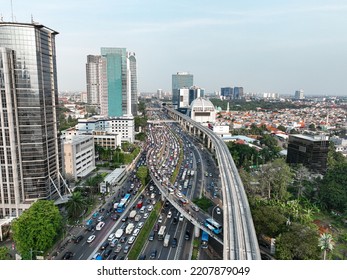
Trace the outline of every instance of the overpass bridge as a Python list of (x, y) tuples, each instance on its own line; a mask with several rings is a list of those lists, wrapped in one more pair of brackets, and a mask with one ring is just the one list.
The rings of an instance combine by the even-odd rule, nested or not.
[[(223, 202), (223, 242), (219, 241), (217, 236), (212, 236), (218, 241), (223, 244), (223, 259), (228, 260), (261, 260), (259, 247), (249, 206), (248, 201), (241, 178), (229, 151), (224, 141), (209, 129), (194, 121), (190, 118), (171, 108), (165, 107), (168, 114), (175, 120), (188, 132), (201, 139), (204, 144), (216, 157), (218, 167), (220, 172), (222, 188)], [(158, 181), (154, 181), (169, 200), (180, 212), (182, 209), (182, 214), (196, 226), (210, 233), (212, 232), (206, 228), (193, 218), (176, 203), (170, 197)]]

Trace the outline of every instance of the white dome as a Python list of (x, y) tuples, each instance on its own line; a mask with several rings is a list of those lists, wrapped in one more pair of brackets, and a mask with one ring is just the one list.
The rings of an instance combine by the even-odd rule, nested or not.
[(209, 111), (207, 112), (215, 111), (215, 109), (213, 103), (209, 100), (206, 99), (202, 97), (199, 97), (192, 101), (191, 106), (191, 111), (197, 111), (204, 112)]

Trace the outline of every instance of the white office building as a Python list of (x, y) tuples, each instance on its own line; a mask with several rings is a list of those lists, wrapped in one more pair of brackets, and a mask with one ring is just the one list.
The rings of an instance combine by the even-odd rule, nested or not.
[(95, 159), (94, 140), (93, 136), (89, 135), (72, 135), (66, 137), (63, 141), (63, 155), (64, 171), (66, 178), (70, 178), (76, 180), (84, 177), (90, 173), (95, 169)]

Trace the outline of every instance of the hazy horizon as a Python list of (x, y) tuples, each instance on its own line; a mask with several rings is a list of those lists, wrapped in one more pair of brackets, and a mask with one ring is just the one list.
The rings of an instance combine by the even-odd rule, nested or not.
[[(48, 1), (33, 0), (24, 2), (13, 0), (13, 21), (28, 23), (33, 20), (59, 32), (56, 38), (58, 85), (59, 91), (86, 91), (85, 68), (88, 54), (100, 54), (100, 47), (123, 47), (136, 53), (138, 74), (138, 92), (155, 92), (158, 88), (171, 92), (171, 76), (177, 72), (188, 72), (194, 75), (194, 84), (203, 88), (208, 92), (220, 91), (221, 87), (243, 86), (245, 92), (276, 92), (282, 95), (294, 95), (295, 90), (303, 89), (306, 96), (319, 95), (347, 95), (347, 84), (344, 77), (347, 72), (347, 31), (347, 2), (336, 0), (327, 2), (322, 0), (264, 1), (226, 1), (190, 0), (166, 1), (152, 0), (108, 1), (104, 0)], [(3, 21), (12, 21), (11, 0), (5, 0), (0, 11)]]

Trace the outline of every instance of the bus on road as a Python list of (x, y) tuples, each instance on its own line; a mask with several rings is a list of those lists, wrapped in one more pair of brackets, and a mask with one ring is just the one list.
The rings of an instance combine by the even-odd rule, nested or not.
[(212, 218), (208, 218), (207, 220), (206, 218), (204, 225), (212, 231), (213, 233), (218, 234), (222, 232), (222, 226), (217, 222), (213, 219)]
[(166, 232), (166, 226), (161, 226), (158, 233), (158, 240), (163, 240)]
[(209, 236), (207, 232), (203, 231), (202, 230), (201, 243), (201, 248), (205, 248), (204, 249), (208, 248), (208, 244)]
[(122, 213), (126, 208), (130, 201), (131, 195), (129, 194), (125, 194), (125, 195), (120, 201), (118, 205), (117, 210), (118, 213)]

